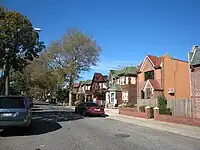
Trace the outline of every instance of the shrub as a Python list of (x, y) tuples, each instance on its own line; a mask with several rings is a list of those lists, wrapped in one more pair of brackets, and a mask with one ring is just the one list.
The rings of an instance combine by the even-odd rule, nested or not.
[(172, 113), (170, 109), (171, 108), (160, 108), (159, 111), (160, 114), (172, 115)]
[(135, 107), (133, 103), (128, 103), (124, 106), (131, 108)]
[(145, 112), (145, 109), (146, 105), (141, 106), (139, 108), (140, 112)]
[(115, 104), (115, 107), (118, 107), (118, 104)]
[(167, 101), (165, 97), (163, 96), (159, 96), (158, 99), (158, 107), (161, 108), (166, 108), (167, 104)]
[(118, 104), (118, 108), (122, 108), (123, 106), (121, 103), (119, 106)]

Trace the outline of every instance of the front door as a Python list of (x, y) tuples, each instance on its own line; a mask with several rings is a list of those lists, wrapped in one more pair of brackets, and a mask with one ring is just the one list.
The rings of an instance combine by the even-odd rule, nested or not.
[(113, 104), (115, 103), (115, 92), (111, 92), (110, 95), (110, 103)]

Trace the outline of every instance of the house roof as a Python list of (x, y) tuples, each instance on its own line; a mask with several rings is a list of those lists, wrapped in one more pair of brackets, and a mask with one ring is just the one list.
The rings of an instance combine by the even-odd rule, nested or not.
[(151, 55), (146, 55), (146, 56), (143, 62), (138, 66), (137, 67), (136, 71), (139, 72), (140, 72), (140, 70), (144, 63), (146, 58), (148, 58), (152, 64), (155, 68), (158, 67), (160, 67), (161, 63), (161, 57), (159, 57)]
[(85, 85), (86, 81), (80, 81), (79, 85), (80, 83), (80, 87), (81, 86)]
[(79, 83), (74, 83), (73, 86), (74, 88), (78, 88), (80, 86)]
[(92, 84), (92, 80), (88, 80), (86, 81), (85, 82), (86, 85), (91, 85)]
[(148, 55), (147, 55), (155, 67), (159, 67), (161, 64), (161, 58), (156, 56)]
[(121, 86), (119, 84), (115, 84), (111, 86), (108, 90), (109, 91), (121, 91)]
[(111, 73), (113, 77), (117, 77), (118, 75), (121, 71), (122, 70), (110, 70), (110, 74)]
[(190, 65), (200, 65), (200, 46), (193, 46), (191, 52), (189, 54), (189, 61)]
[(121, 73), (120, 71), (118, 75), (137, 75), (136, 68), (137, 67), (134, 67), (130, 66), (132, 67), (127, 67), (122, 70), (121, 69)]
[(157, 80), (149, 79), (149, 81), (152, 86), (154, 90), (163, 90), (161, 86), (158, 82)]
[(110, 70), (110, 74), (111, 73), (113, 77), (117, 77), (123, 75), (137, 75), (136, 68), (137, 67), (130, 66), (128, 67), (123, 68), (125, 69), (119, 70)]
[(93, 80), (97, 82), (105, 82), (106, 80), (104, 76), (100, 73), (94, 73), (94, 75)]

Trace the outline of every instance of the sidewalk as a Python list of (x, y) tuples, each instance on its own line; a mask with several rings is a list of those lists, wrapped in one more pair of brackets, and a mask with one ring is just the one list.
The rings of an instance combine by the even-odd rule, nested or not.
[(134, 117), (118, 114), (110, 114), (108, 113), (106, 114), (110, 116), (106, 118), (108, 119), (112, 119), (125, 122), (130, 123), (141, 126), (148, 127), (150, 128), (159, 130), (168, 132), (185, 136), (197, 139), (200, 139), (200, 127), (189, 126), (187, 125), (177, 124), (166, 122), (158, 121), (151, 119), (146, 119)]

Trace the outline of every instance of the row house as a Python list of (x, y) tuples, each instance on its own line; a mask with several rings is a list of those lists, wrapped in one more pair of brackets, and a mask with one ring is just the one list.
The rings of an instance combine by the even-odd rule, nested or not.
[(190, 86), (191, 92), (192, 108), (192, 116), (195, 118), (200, 118), (200, 46), (193, 46), (192, 50), (189, 54), (190, 73)]
[(190, 96), (190, 91), (189, 72), (189, 63), (185, 61), (179, 60), (171, 57), (167, 54), (163, 55), (165, 56), (158, 57), (150, 55), (146, 55), (142, 63), (138, 66), (137, 71), (138, 76), (137, 77), (137, 82), (138, 80), (137, 87), (137, 103), (138, 105), (142, 105), (142, 103), (148, 103), (148, 105), (153, 105), (153, 106), (157, 105), (157, 100), (156, 100), (158, 96), (164, 96), (167, 100), (182, 99), (189, 98)]
[(81, 99), (81, 96), (84, 96), (84, 101), (90, 101), (92, 98), (92, 93), (90, 91), (92, 81), (90, 80), (86, 80), (88, 81), (81, 81), (78, 83), (74, 83), (73, 85), (72, 96), (72, 100), (73, 102)]
[(73, 102), (78, 101), (82, 101), (81, 97), (82, 96), (84, 96), (84, 100), (83, 101), (91, 101), (94, 99), (92, 98), (97, 98), (102, 101), (105, 101), (105, 97), (107, 88), (107, 76), (105, 76), (100, 73), (94, 73), (93, 79), (92, 80), (82, 81), (78, 82), (80, 83), (74, 83), (73, 85), (73, 89), (71, 93), (72, 95), (72, 100)]
[(104, 104), (105, 104), (106, 98), (106, 94), (108, 86), (108, 77), (103, 75), (100, 73), (94, 73), (92, 81), (90, 90), (92, 94), (92, 98), (96, 98)]
[(124, 69), (120, 70), (110, 70), (109, 77), (109, 85), (108, 90), (106, 96), (106, 101), (107, 105), (111, 107), (116, 106), (120, 104), (129, 103), (136, 104), (137, 102), (137, 78), (136, 67), (125, 67)]

